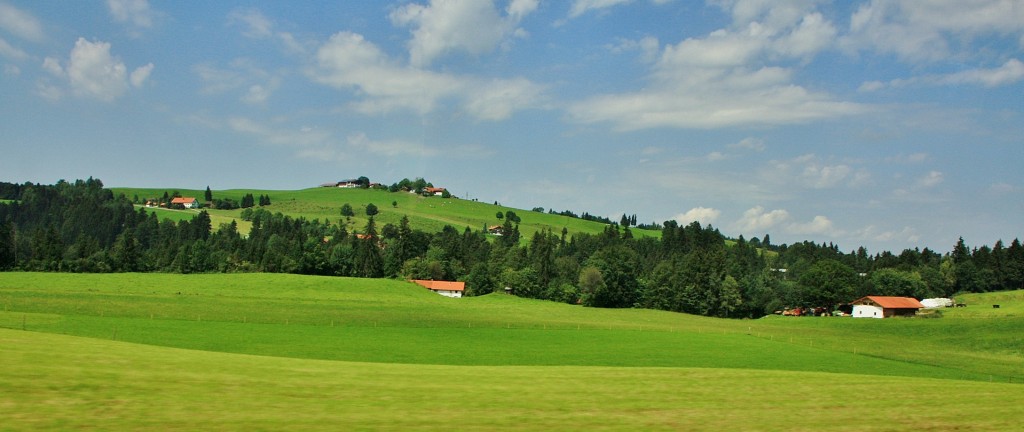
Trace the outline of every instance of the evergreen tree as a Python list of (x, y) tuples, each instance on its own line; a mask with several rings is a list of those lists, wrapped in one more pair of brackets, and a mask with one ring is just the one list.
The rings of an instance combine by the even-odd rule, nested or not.
[(204, 197), (206, 202), (212, 202), (213, 200), (213, 195), (211, 190), (209, 186), (207, 186), (205, 192)]
[(117, 242), (114, 246), (112, 254), (113, 266), (117, 271), (128, 272), (135, 272), (140, 270), (139, 262), (140, 258), (137, 242), (132, 229), (126, 229), (118, 238)]
[(354, 263), (355, 267), (356, 275), (360, 277), (373, 278), (383, 277), (384, 271), (384, 263), (380, 252), (379, 241), (375, 227), (375, 222), (373, 216), (370, 216), (362, 238), (357, 238), (354, 248), (356, 254)]

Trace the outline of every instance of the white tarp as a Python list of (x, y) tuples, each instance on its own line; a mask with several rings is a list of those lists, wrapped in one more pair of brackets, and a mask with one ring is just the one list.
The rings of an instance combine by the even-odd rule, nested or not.
[(931, 309), (947, 307), (952, 307), (954, 303), (952, 299), (946, 298), (930, 298), (928, 299), (924, 299), (920, 301), (923, 306), (928, 309)]

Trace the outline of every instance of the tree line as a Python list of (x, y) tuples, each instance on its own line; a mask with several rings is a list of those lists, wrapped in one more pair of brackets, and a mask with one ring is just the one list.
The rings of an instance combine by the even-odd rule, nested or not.
[(662, 238), (634, 238), (629, 228), (636, 223), (632, 215), (609, 225), (599, 234), (539, 231), (525, 240), (519, 231), (519, 215), (504, 214), (501, 235), (489, 234), (486, 226), (479, 229), (446, 227), (433, 233), (411, 228), (408, 219), (378, 227), (374, 215), (383, 210), (374, 208), (363, 226), (292, 217), (260, 207), (248, 208), (242, 216), (253, 224), (248, 235), (243, 236), (234, 222), (214, 228), (205, 210), (186, 221), (160, 220), (157, 215), (104, 188), (97, 178), (49, 185), (0, 183), (0, 270), (83, 272), (275, 272), (317, 275), (447, 280), (466, 281), (468, 296), (507, 291), (519, 296), (599, 307), (642, 307), (721, 317), (758, 317), (787, 307), (816, 306), (830, 309), (866, 294), (945, 298), (959, 292), (976, 292), (1024, 288), (1024, 248), (1018, 240), (970, 249), (962, 239), (945, 255), (926, 248), (870, 254), (863, 247), (848, 253), (831, 244), (800, 243), (773, 245), (769, 237), (728, 239), (713, 227), (667, 221), (660, 225)]

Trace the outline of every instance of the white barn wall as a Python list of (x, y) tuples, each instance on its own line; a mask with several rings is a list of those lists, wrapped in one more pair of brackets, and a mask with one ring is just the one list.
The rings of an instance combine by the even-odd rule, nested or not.
[(884, 318), (884, 313), (883, 308), (875, 306), (869, 305), (854, 305), (853, 307), (852, 316), (855, 318)]

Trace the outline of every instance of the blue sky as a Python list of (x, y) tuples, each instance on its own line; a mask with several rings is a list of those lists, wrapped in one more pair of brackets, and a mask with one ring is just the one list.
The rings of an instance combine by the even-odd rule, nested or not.
[(49, 183), (93, 176), (110, 186), (297, 189), (361, 175), (386, 184), (421, 176), (459, 196), (528, 209), (535, 207), (606, 215), (637, 214), (639, 221), (709, 222), (728, 236), (771, 236), (774, 242), (833, 242), (846, 252), (863, 245), (871, 252), (918, 247), (949, 251), (960, 235), (972, 246), (1024, 236), (1024, 0), (867, 0), (858, 2), (737, 0), (681, 1), (666, 0), (305, 2), (0, 1), (0, 181)]

